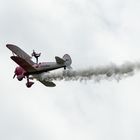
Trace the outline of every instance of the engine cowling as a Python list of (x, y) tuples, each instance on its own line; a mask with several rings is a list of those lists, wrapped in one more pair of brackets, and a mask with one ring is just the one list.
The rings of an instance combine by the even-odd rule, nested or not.
[(24, 80), (22, 79), (26, 77), (24, 76), (25, 70), (21, 67), (16, 67), (15, 71), (14, 74), (15, 72), (13, 79), (16, 75), (17, 77), (17, 78), (19, 81)]

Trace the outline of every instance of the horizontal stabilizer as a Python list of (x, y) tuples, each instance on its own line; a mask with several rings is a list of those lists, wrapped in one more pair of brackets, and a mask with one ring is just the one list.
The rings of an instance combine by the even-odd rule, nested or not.
[(64, 64), (65, 62), (66, 61), (61, 58), (57, 56), (55, 56), (56, 62), (59, 64)]

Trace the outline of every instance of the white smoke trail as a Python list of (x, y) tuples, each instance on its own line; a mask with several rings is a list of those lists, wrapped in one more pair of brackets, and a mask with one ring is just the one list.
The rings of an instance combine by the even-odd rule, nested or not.
[(89, 80), (93, 80), (98, 81), (103, 80), (105, 79), (110, 80), (114, 79), (118, 81), (122, 79), (123, 78), (134, 75), (135, 71), (140, 70), (140, 63), (135, 63), (127, 62), (123, 64), (119, 66), (118, 66), (114, 64), (106, 65), (108, 66), (101, 66), (99, 67), (80, 70), (67, 70), (62, 72), (54, 73), (50, 73), (47, 78), (51, 79), (52, 80), (62, 80), (71, 81), (69, 80), (76, 81), (81, 81), (85, 80), (85, 81)]

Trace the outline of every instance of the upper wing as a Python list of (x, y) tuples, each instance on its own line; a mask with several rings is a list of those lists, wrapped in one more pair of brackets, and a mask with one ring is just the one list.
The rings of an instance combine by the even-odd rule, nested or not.
[(32, 65), (35, 63), (31, 60), (31, 56), (29, 55), (17, 46), (12, 44), (8, 44), (5, 46), (13, 52), (13, 53), (22, 58), (26, 60), (27, 61), (28, 59), (28, 62)]

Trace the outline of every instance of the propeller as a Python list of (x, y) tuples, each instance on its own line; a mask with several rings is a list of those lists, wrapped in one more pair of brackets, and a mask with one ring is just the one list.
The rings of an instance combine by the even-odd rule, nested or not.
[(16, 72), (13, 77), (13, 80), (15, 78), (16, 74)]

